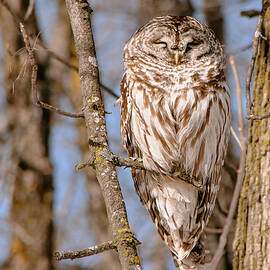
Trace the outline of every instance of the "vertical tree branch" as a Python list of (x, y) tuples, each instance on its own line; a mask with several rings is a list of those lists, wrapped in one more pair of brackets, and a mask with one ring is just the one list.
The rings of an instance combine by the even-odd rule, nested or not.
[(229, 60), (232, 67), (234, 78), (236, 86), (237, 101), (238, 113), (238, 130), (240, 134), (240, 138), (241, 144), (240, 146), (243, 152), (244, 143), (245, 145), (246, 139), (244, 129), (245, 129), (243, 112), (242, 99), (242, 91), (238, 74), (236, 67), (235, 60), (234, 56), (230, 56)]
[(104, 110), (104, 106), (100, 90), (98, 67), (96, 57), (94, 43), (92, 34), (90, 18), (91, 8), (86, 0), (66, 0), (66, 3), (70, 19), (74, 37), (76, 50), (79, 62), (79, 68), (80, 84), (83, 100), (83, 108), (88, 136), (91, 155), (95, 157), (94, 161), (96, 170), (96, 175), (103, 193), (107, 210), (109, 221), (114, 238), (117, 242), (117, 248), (122, 268), (125, 269), (141, 269), (140, 261), (137, 255), (136, 246), (136, 240), (130, 230), (129, 226), (124, 202), (114, 166), (105, 159), (102, 155), (104, 148), (108, 145)]

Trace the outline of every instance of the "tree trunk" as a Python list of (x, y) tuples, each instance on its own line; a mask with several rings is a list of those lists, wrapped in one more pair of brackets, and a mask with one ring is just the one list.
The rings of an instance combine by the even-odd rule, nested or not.
[[(33, 105), (31, 98), (32, 94), (30, 88), (31, 69), (28, 64), (26, 52), (19, 51), (23, 46), (22, 38), (18, 28), (13, 19), (5, 8), (1, 5), (0, 10), (1, 15), (0, 17), (2, 38), (4, 50), (3, 65), (6, 95), (6, 115), (8, 119), (8, 127), (6, 136), (8, 145), (11, 164), (7, 178), (8, 184), (13, 186), (10, 211), (10, 227), (12, 231), (12, 235), (10, 252), (7, 260), (1, 269), (26, 270), (49, 270), (53, 269), (52, 260), (53, 238), (52, 206), (53, 202), (52, 171), (52, 167), (48, 156), (49, 154), (48, 140), (50, 132), (50, 115), (49, 111), (43, 111)], [(45, 69), (47, 62), (45, 58), (39, 58), (40, 67), (38, 76), (39, 78), (38, 84), (40, 89), (40, 98), (48, 102), (49, 98), (49, 84), (46, 80)], [(19, 16), (23, 17), (28, 5), (27, 1), (11, 0), (7, 2)], [(33, 34), (38, 34), (37, 23), (33, 13), (26, 23), (27, 30)]]
[[(269, 236), (270, 230), (270, 140), (270, 118), (260, 120), (251, 120), (249, 128), (247, 154), (245, 172), (246, 173), (240, 197), (238, 211), (237, 224), (234, 245), (234, 269), (254, 270), (269, 269), (270, 261), (270, 240)], [(266, 14), (263, 26), (264, 30), (263, 34), (267, 39), (261, 39), (256, 62), (254, 84), (253, 92), (254, 106), (253, 110), (256, 115), (262, 115), (270, 111), (270, 52), (269, 48), (270, 32), (270, 9)]]

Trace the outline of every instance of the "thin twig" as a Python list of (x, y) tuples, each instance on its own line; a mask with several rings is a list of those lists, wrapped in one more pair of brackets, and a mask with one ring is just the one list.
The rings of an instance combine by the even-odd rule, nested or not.
[(225, 160), (223, 167), (230, 176), (233, 182), (235, 183), (237, 179), (237, 168), (236, 168), (231, 164), (229, 164), (231, 163), (227, 161), (227, 163)]
[(239, 127), (239, 131), (241, 135), (241, 141), (245, 140), (243, 130), (244, 132), (244, 120), (242, 108), (242, 90), (240, 84), (239, 76), (236, 67), (235, 60), (234, 56), (230, 56), (229, 60), (232, 67), (234, 77), (236, 85), (236, 89), (238, 106), (238, 115)]
[(65, 65), (71, 69), (77, 72), (78, 72), (78, 67), (76, 65), (72, 64), (68, 61), (63, 58), (56, 53), (49, 49), (42, 41), (43, 40), (38, 39), (37, 42), (38, 45), (43, 49), (52, 57), (56, 60)]
[(250, 49), (251, 47), (252, 49), (252, 43), (249, 44), (244, 46), (243, 46), (237, 49), (230, 52), (227, 52), (227, 55), (236, 55)]
[(53, 106), (43, 102), (39, 100), (38, 95), (37, 79), (38, 65), (36, 61), (33, 48), (31, 46), (28, 34), (27, 33), (23, 23), (21, 21), (20, 24), (20, 28), (24, 41), (28, 54), (32, 68), (31, 82), (32, 88), (33, 96), (35, 103), (37, 106), (57, 113), (63, 115), (73, 118), (84, 118), (84, 114), (82, 113), (76, 113), (78, 114), (70, 113), (66, 112)]
[[(242, 144), (245, 140), (245, 135), (244, 131), (245, 127), (244, 124), (244, 120), (242, 107), (242, 89), (240, 85), (240, 82), (238, 73), (236, 67), (235, 60), (234, 56), (230, 56), (229, 60), (232, 67), (234, 77), (236, 85), (236, 89), (238, 108), (238, 128), (240, 135), (240, 140)], [(243, 149), (243, 147), (241, 144), (241, 149)]]
[(113, 93), (115, 92), (113, 91), (109, 88), (106, 86), (102, 84), (101, 85), (100, 84), (101, 88), (111, 95), (115, 98), (117, 99), (120, 98), (117, 94)]
[(116, 249), (117, 247), (117, 242), (115, 241), (108, 241), (99, 245), (93, 246), (86, 249), (81, 250), (65, 251), (61, 252), (59, 251), (55, 252), (54, 256), (56, 260), (61, 261), (59, 260), (70, 259), (72, 260), (76, 258), (81, 258), (98, 254), (108, 250)]
[(231, 125), (230, 130), (234, 138), (240, 147), (242, 151), (242, 149), (241, 143), (235, 131)]
[[(109, 160), (107, 161), (109, 161), (116, 166), (119, 166), (130, 167), (134, 169), (138, 169), (150, 171), (153, 172), (157, 172), (154, 170), (148, 169), (144, 167), (143, 162), (141, 159), (127, 158), (123, 158), (119, 157), (114, 154), (111, 154), (111, 157), (104, 156)], [(163, 175), (174, 177), (172, 178), (178, 177), (182, 180), (187, 182), (200, 189), (203, 189), (203, 184), (196, 177), (189, 174), (184, 170), (177, 168), (176, 172), (166, 172), (166, 173), (161, 171), (158, 173), (165, 174)]]
[(219, 240), (219, 244), (214, 256), (211, 262), (209, 270), (215, 270), (224, 252), (224, 248), (227, 242), (228, 233), (229, 233), (233, 218), (237, 205), (243, 181), (245, 174), (246, 149), (246, 138), (244, 132), (244, 121), (242, 103), (241, 99), (242, 95), (242, 90), (239, 81), (237, 71), (235, 67), (234, 59), (230, 57), (230, 61), (233, 67), (235, 73), (234, 75), (236, 80), (236, 84), (238, 104), (238, 126), (240, 134), (241, 140), (241, 148), (242, 150), (240, 160), (239, 171), (238, 169), (237, 179), (233, 195), (232, 201), (230, 206), (229, 213), (226, 219), (224, 228)]
[(34, 249), (36, 241), (35, 240), (25, 229), (25, 228), (18, 223), (13, 221), (9, 219), (3, 219), (1, 218), (0, 220), (8, 225), (8, 229), (15, 233), (20, 239), (23, 242), (27, 245), (32, 246)]
[(260, 39), (262, 38), (262, 34), (261, 31), (264, 18), (266, 11), (270, 5), (270, 0), (269, 0), (264, 3), (264, 4), (260, 13), (259, 18), (254, 37), (252, 45), (252, 55), (250, 64), (248, 69), (246, 81), (246, 107), (247, 113), (246, 117), (247, 119), (256, 120), (260, 120), (265, 118), (270, 117), (270, 112), (260, 116), (256, 115), (253, 114), (253, 105), (251, 101), (250, 92), (250, 86), (256, 58), (258, 50), (259, 44)]
[(221, 234), (223, 232), (223, 228), (213, 228), (207, 227), (203, 230), (207, 233), (212, 234)]
[(242, 11), (240, 12), (240, 16), (245, 16), (251, 18), (257, 16), (261, 15), (260, 14), (260, 11), (258, 10), (250, 9), (252, 10), (248, 10)]
[(24, 21), (27, 21), (30, 16), (33, 12), (34, 8), (35, 0), (30, 0), (29, 3), (27, 10), (24, 17)]

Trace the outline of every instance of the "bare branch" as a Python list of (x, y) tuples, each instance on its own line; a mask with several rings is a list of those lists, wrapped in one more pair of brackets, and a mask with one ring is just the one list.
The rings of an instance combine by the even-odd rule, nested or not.
[(108, 241), (99, 245), (93, 246), (86, 249), (81, 250), (65, 251), (61, 252), (59, 251), (54, 254), (55, 259), (59, 261), (61, 260), (70, 259), (72, 260), (77, 258), (81, 258), (98, 254), (108, 250), (115, 249), (117, 248), (117, 242), (115, 241)]
[(120, 98), (117, 94), (113, 93), (115, 92), (113, 91), (109, 88), (106, 86), (102, 84), (100, 85), (103, 90), (104, 90), (117, 99)]
[[(117, 246), (119, 241), (108, 241), (98, 245), (89, 247), (86, 249), (81, 250), (65, 251), (62, 252), (60, 251), (55, 252), (54, 256), (56, 260), (60, 261), (61, 260), (69, 259), (73, 260), (73, 259), (86, 257), (94, 255), (110, 250), (114, 249), (117, 250)], [(134, 236), (133, 238), (121, 239), (119, 240), (122, 241), (133, 242), (137, 245), (141, 244)]]
[(240, 147), (242, 151), (242, 149), (241, 143), (235, 131), (231, 125), (230, 130), (234, 138)]
[(242, 143), (246, 141), (244, 130), (244, 119), (242, 105), (242, 90), (240, 84), (239, 76), (236, 67), (235, 60), (234, 56), (230, 56), (230, 61), (232, 68), (235, 81), (236, 85), (236, 89), (238, 106), (238, 129), (240, 134), (240, 138), (241, 144), (240, 146), (243, 151), (243, 147)]
[[(144, 167), (142, 159), (134, 158), (121, 158), (109, 151), (109, 149), (105, 148), (106, 150), (101, 154), (106, 157), (106, 159), (114, 165), (117, 166), (130, 167), (134, 169), (138, 169), (145, 170), (157, 173), (155, 170), (152, 170)], [(200, 189), (203, 189), (203, 183), (198, 179), (194, 176), (189, 175), (183, 168), (182, 170), (177, 167), (177, 172), (167, 172), (159, 171), (160, 174), (164, 174), (164, 175), (173, 177), (174, 178), (178, 177), (183, 181), (185, 181)]]
[(27, 21), (30, 16), (32, 13), (34, 9), (35, 0), (30, 0), (29, 3), (27, 10), (24, 17), (24, 21)]
[(77, 72), (78, 72), (78, 68), (77, 66), (72, 64), (68, 61), (64, 59), (56, 53), (49, 49), (42, 41), (43, 40), (38, 39), (37, 42), (38, 45), (42, 48), (52, 57), (56, 60), (65, 65), (69, 68)]
[(241, 11), (240, 14), (241, 16), (245, 16), (251, 18), (257, 16), (261, 15), (260, 14), (260, 11), (258, 10), (250, 9), (252, 10)]
[(235, 60), (234, 56), (230, 56), (229, 60), (232, 67), (234, 78), (236, 85), (236, 89), (238, 105), (238, 114), (239, 128), (239, 132), (243, 134), (240, 135), (242, 135), (241, 140), (244, 140), (244, 133), (243, 135), (244, 127), (244, 122), (242, 106), (242, 90), (240, 84), (239, 76), (236, 67)]
[(28, 54), (32, 68), (31, 82), (32, 88), (33, 96), (35, 103), (37, 106), (57, 113), (63, 115), (73, 118), (82, 118), (84, 117), (83, 113), (73, 114), (75, 113), (69, 113), (50, 105), (39, 100), (38, 95), (37, 79), (38, 65), (36, 61), (33, 48), (31, 46), (28, 34), (27, 33), (23, 23), (20, 22), (20, 29), (23, 36), (23, 38)]
[(246, 144), (242, 152), (240, 161), (239, 172), (237, 178), (237, 182), (235, 187), (233, 196), (232, 201), (230, 207), (229, 213), (226, 219), (225, 225), (223, 229), (223, 232), (219, 240), (219, 245), (211, 263), (211, 268), (208, 268), (214, 270), (217, 266), (223, 254), (225, 245), (226, 245), (228, 235), (233, 218), (237, 205), (242, 184), (245, 174), (245, 170), (246, 150)]
[(250, 49), (252, 47), (252, 43), (249, 44), (244, 46), (243, 46), (235, 50), (228, 52), (227, 51), (227, 55), (236, 55)]
[(18, 223), (10, 219), (1, 219), (1, 222), (3, 222), (7, 224), (9, 229), (19, 237), (25, 244), (30, 246), (35, 247), (35, 240), (25, 229), (25, 228)]
[(206, 227), (205, 230), (206, 233), (215, 234), (221, 234), (223, 232), (223, 228), (214, 228)]
[(37, 79), (38, 65), (36, 59), (35, 60), (34, 50), (30, 43), (29, 36), (25, 28), (21, 18), (13, 11), (6, 1), (2, 0), (0, 0), (0, 3), (8, 10), (15, 22), (19, 24), (21, 33), (22, 33), (23, 38), (30, 61), (32, 68), (31, 82), (34, 101), (35, 101), (35, 105), (42, 108), (47, 109), (56, 113), (73, 118), (84, 118), (84, 114), (82, 113), (72, 113), (66, 112), (58, 108), (43, 102), (39, 100), (38, 95)]
[(252, 45), (252, 56), (250, 64), (248, 69), (246, 81), (246, 106), (247, 114), (246, 118), (248, 119), (255, 120), (260, 120), (265, 118), (270, 117), (270, 112), (260, 116), (256, 115), (253, 114), (253, 105), (251, 101), (250, 92), (250, 86), (256, 58), (258, 50), (259, 42), (263, 35), (262, 34), (261, 30), (266, 11), (270, 5), (270, 0), (269, 0), (264, 3), (264, 4), (260, 13), (258, 23), (256, 28), (254, 37)]

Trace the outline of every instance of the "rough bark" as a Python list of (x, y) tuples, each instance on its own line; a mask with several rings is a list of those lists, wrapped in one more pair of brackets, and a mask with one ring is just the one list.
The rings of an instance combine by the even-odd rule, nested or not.
[[(12, 193), (10, 215), (9, 221), (12, 233), (11, 246), (10, 252), (6, 262), (1, 269), (28, 270), (36, 269), (41, 270), (53, 269), (52, 257), (53, 241), (53, 233), (52, 210), (53, 199), (52, 168), (49, 158), (49, 149), (48, 140), (50, 132), (50, 112), (41, 110), (33, 106), (30, 87), (31, 68), (27, 64), (27, 56), (26, 51), (17, 53), (24, 46), (20, 32), (18, 31), (19, 27), (4, 7), (0, 6), (1, 17), (0, 15), (2, 39), (4, 50), (3, 64), (6, 98), (6, 115), (8, 119), (7, 139), (6, 143), (10, 150), (11, 167), (7, 168), (9, 172), (7, 178), (9, 182), (14, 188)], [(45, 58), (40, 57), (39, 61), (40, 67), (39, 78), (40, 94), (42, 99), (48, 101), (50, 97), (49, 86), (45, 72), (47, 61)], [(20, 17), (24, 16), (27, 6), (26, 1), (11, 0), (7, 3)], [(26, 22), (28, 30), (33, 34), (37, 34), (39, 32), (34, 12)]]
[[(270, 134), (270, 117), (260, 120), (251, 120), (249, 126), (247, 155), (246, 160), (245, 173), (246, 173), (239, 202), (236, 231), (234, 243), (234, 259), (233, 264), (234, 268), (239, 270), (243, 269), (248, 270), (254, 269), (258, 270), (263, 269), (269, 269), (270, 261), (270, 242), (269, 238), (270, 226)], [(270, 32), (270, 11), (268, 10), (266, 14), (263, 26), (265, 39), (261, 39), (257, 57), (254, 77), (253, 98), (254, 105), (253, 110), (256, 115), (262, 115), (270, 111), (270, 52), (269, 48)]]
[(124, 202), (114, 166), (105, 159), (102, 155), (104, 148), (108, 146), (106, 129), (104, 107), (99, 86), (99, 78), (98, 69), (91, 27), (90, 18), (91, 9), (87, 1), (83, 0), (66, 0), (66, 3), (70, 19), (74, 37), (76, 50), (79, 62), (79, 68), (80, 84), (83, 100), (83, 108), (85, 119), (90, 151), (90, 155), (95, 156), (95, 166), (97, 179), (100, 185), (105, 201), (109, 222), (114, 240), (118, 241), (117, 247), (122, 269), (141, 269), (140, 263), (136, 249), (136, 242), (130, 230), (129, 226)]

